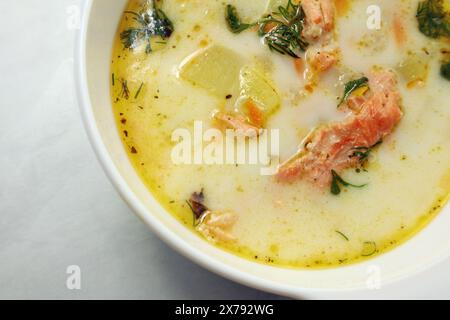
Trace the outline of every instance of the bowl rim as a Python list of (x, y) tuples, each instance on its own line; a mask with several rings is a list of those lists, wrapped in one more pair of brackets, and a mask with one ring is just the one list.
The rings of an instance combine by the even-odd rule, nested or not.
[[(145, 208), (137, 197), (131, 190), (115, 166), (112, 159), (103, 142), (98, 128), (96, 122), (89, 94), (86, 66), (86, 42), (91, 10), (94, 0), (86, 0), (83, 7), (81, 17), (81, 24), (76, 36), (74, 60), (76, 90), (79, 107), (84, 127), (93, 150), (106, 175), (114, 187), (121, 197), (138, 217), (142, 221), (162, 240), (178, 253), (204, 268), (225, 278), (249, 287), (284, 296), (295, 297), (301, 294), (298, 287), (286, 286), (273, 281), (269, 281), (243, 272), (230, 267), (223, 263), (216, 260), (187, 244), (179, 237), (150, 213)], [(317, 289), (306, 289), (312, 291)]]
[[(328, 295), (352, 294), (353, 297), (368, 292), (368, 288), (309, 288), (284, 284), (245, 272), (221, 262), (198, 249), (188, 244), (179, 236), (160, 221), (144, 206), (128, 185), (115, 165), (102, 139), (95, 117), (89, 93), (86, 59), (87, 40), (89, 24), (91, 20), (91, 13), (94, 0), (86, 0), (82, 3), (80, 28), (77, 30), (74, 57), (74, 70), (76, 93), (83, 124), (92, 148), (106, 175), (121, 197), (133, 211), (135, 215), (163, 241), (178, 253), (211, 272), (234, 282), (256, 289), (286, 297), (295, 298), (321, 298)], [(383, 284), (383, 289), (394, 283), (398, 283), (402, 279), (395, 279)], [(423, 269), (407, 276), (412, 277), (424, 271)], [(447, 259), (447, 256), (431, 265), (436, 265)], [(307, 270), (311, 272), (321, 272), (316, 270)], [(426, 269), (432, 267), (428, 265)]]

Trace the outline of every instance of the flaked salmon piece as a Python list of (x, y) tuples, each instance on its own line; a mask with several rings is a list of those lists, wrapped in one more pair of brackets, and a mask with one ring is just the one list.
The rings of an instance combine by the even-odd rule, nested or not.
[(306, 17), (306, 23), (305, 28), (303, 31), (303, 36), (310, 40), (314, 40), (319, 38), (323, 34), (329, 32), (333, 29), (334, 24), (334, 20), (335, 10), (332, 0), (304, 0), (300, 2)]
[(323, 21), (323, 16), (321, 6), (321, 1), (317, 0), (303, 0), (302, 2), (301, 0), (301, 5), (305, 14), (307, 21), (310, 23), (318, 25), (322, 23)]
[(215, 212), (207, 211), (203, 216), (196, 228), (198, 232), (204, 236), (208, 241), (216, 243), (219, 242), (229, 242), (237, 240), (232, 236), (230, 232), (232, 228), (238, 220), (238, 216), (234, 213), (230, 212)]
[(334, 52), (329, 52), (322, 51), (318, 52), (312, 56), (309, 62), (315, 73), (321, 73), (327, 71), (333, 67), (337, 62), (337, 58)]
[(260, 129), (257, 127), (249, 123), (248, 119), (244, 116), (239, 114), (230, 114), (222, 112), (218, 112), (214, 114), (214, 118), (218, 120), (224, 124), (227, 128), (232, 129), (237, 131), (237, 133), (251, 138), (256, 137), (260, 134)]
[(363, 106), (367, 101), (367, 100), (366, 96), (352, 96), (346, 100), (346, 105), (353, 113), (357, 114), (361, 111)]
[(327, 32), (333, 31), (332, 30), (334, 26), (334, 22), (335, 8), (332, 0), (323, 0), (321, 2), (320, 0), (322, 10), (323, 20), (324, 31)]
[(314, 130), (303, 142), (301, 150), (292, 158), (280, 167), (276, 179), (281, 182), (293, 182), (301, 178), (323, 187), (329, 186), (332, 179), (332, 170), (339, 172), (345, 169), (360, 166), (361, 159), (354, 152), (359, 148), (365, 148), (369, 149), (381, 141), (392, 132), (403, 116), (400, 106), (401, 97), (396, 87), (396, 79), (392, 72), (385, 71), (373, 72), (369, 77), (370, 95), (359, 113), (350, 116), (342, 122), (331, 124)]

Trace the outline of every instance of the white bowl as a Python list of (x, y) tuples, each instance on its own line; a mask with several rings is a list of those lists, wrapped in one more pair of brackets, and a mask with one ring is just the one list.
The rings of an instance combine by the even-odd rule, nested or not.
[(286, 269), (263, 265), (240, 258), (216, 248), (193, 234), (161, 207), (136, 174), (128, 158), (119, 136), (113, 116), (109, 84), (113, 40), (127, 0), (86, 0), (84, 10), (82, 27), (79, 34), (76, 56), (77, 60), (76, 70), (79, 100), (85, 125), (94, 149), (106, 173), (123, 198), (142, 220), (146, 224), (164, 240), (179, 252), (204, 267), (220, 275), (251, 287), (295, 298), (329, 298), (370, 297), (370, 289), (381, 286), (382, 289), (394, 281), (414, 275), (447, 258), (450, 252), (450, 234), (447, 229), (450, 224), (450, 210), (449, 206), (423, 231), (405, 244), (386, 254), (365, 262), (341, 268), (311, 271)]

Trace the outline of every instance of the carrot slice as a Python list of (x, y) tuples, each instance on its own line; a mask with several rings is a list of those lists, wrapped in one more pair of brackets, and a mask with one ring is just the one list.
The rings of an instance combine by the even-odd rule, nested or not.
[(297, 73), (302, 77), (303, 77), (304, 71), (304, 64), (302, 59), (295, 59), (294, 62), (294, 66)]
[(249, 99), (245, 104), (246, 110), (247, 108), (249, 118), (251, 122), (251, 123), (260, 128), (263, 127), (264, 123), (264, 115), (262, 110), (255, 104), (253, 100)]
[(394, 33), (397, 44), (401, 46), (406, 43), (407, 39), (407, 36), (405, 27), (402, 19), (403, 18), (398, 15), (394, 15), (393, 25)]

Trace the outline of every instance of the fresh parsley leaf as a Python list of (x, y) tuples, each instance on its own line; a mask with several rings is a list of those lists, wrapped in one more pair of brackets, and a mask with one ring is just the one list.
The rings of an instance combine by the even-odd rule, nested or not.
[(344, 92), (344, 96), (343, 97), (338, 105), (338, 107), (339, 107), (346, 102), (353, 92), (362, 87), (367, 86), (368, 86), (369, 79), (366, 77), (362, 77), (362, 78), (350, 81), (349, 82), (345, 84)]
[(353, 148), (354, 151), (352, 155), (350, 156), (359, 158), (360, 163), (364, 163), (370, 156), (374, 148), (375, 148), (381, 144), (382, 144), (383, 141), (381, 140), (378, 142), (370, 147), (366, 147), (360, 146), (362, 147), (357, 147)]
[(358, 185), (352, 184), (346, 181), (336, 173), (337, 172), (333, 170), (331, 171), (332, 175), (332, 179), (331, 188), (330, 190), (333, 195), (338, 195), (341, 193), (341, 189), (340, 185), (347, 187), (362, 188), (368, 185), (366, 184), (362, 185)]
[(255, 24), (251, 24), (243, 23), (240, 18), (236, 8), (232, 5), (228, 4), (226, 10), (226, 20), (230, 29), (232, 32), (237, 34), (242, 32), (252, 27)]

